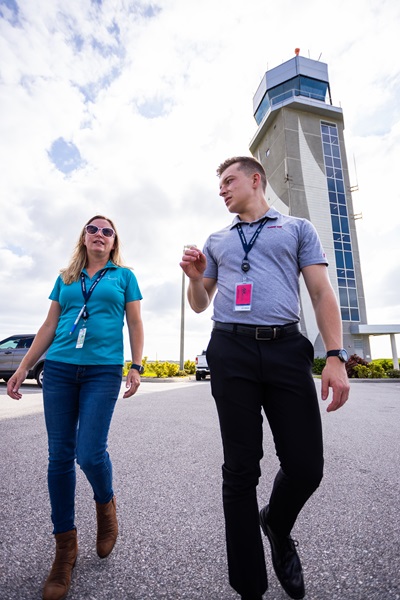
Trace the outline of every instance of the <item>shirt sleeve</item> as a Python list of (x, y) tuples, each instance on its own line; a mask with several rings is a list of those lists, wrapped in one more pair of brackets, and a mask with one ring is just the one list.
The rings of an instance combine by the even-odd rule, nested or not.
[(125, 303), (140, 300), (142, 300), (142, 296), (136, 277), (132, 271), (128, 269), (127, 272), (126, 284), (125, 293)]
[(212, 254), (211, 247), (211, 241), (212, 235), (207, 240), (204, 246), (203, 251), (206, 257), (207, 265), (203, 276), (207, 278), (211, 278), (217, 280), (218, 278), (218, 266), (216, 261)]
[(313, 224), (305, 218), (302, 224), (299, 244), (298, 257), (299, 269), (315, 264), (324, 264), (328, 267), (328, 264), (324, 250), (317, 232)]
[(55, 283), (52, 291), (49, 296), (49, 299), (55, 301), (60, 302), (60, 297), (61, 289), (63, 282), (61, 276), (58, 276), (58, 277)]

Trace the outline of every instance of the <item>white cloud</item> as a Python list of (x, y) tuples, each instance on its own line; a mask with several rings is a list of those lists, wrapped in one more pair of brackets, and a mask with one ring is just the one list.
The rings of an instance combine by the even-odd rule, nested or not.
[[(344, 109), (346, 146), (353, 181), (356, 177), (352, 162), (355, 154), (359, 189), (353, 198), (357, 211), (363, 212), (363, 220), (357, 222), (370, 323), (378, 314), (400, 323), (400, 306), (393, 301), (394, 292), (377, 293), (377, 281), (395, 290), (396, 233), (400, 224), (399, 195), (395, 182), (399, 145), (400, 118), (398, 104), (400, 76), (396, 46), (400, 21), (400, 8), (396, 0), (357, 0), (351, 3), (339, 0), (327, 19), (316, 0), (300, 3), (288, 0), (273, 5), (264, 1), (206, 0), (194, 5), (186, 0), (162, 0), (150, 3), (124, 0), (54, 2), (22, 0), (0, 5), (0, 177), (1, 212), (3, 219), (1, 253), (0, 338), (22, 330), (36, 330), (47, 311), (47, 298), (59, 270), (68, 260), (83, 222), (98, 212), (110, 216), (118, 226), (127, 263), (134, 267), (142, 289), (146, 334), (146, 355), (161, 358), (179, 358), (181, 273), (178, 265), (184, 243), (203, 244), (208, 234), (231, 221), (218, 195), (217, 165), (228, 156), (249, 153), (248, 144), (257, 128), (252, 115), (252, 98), (265, 71), (291, 58), (295, 47), (300, 47), (302, 55), (328, 62), (333, 102)], [(191, 358), (205, 347), (209, 335), (211, 309), (199, 316), (186, 310), (185, 357)], [(61, 138), (81, 155), (81, 168), (64, 176), (49, 159), (53, 142)]]

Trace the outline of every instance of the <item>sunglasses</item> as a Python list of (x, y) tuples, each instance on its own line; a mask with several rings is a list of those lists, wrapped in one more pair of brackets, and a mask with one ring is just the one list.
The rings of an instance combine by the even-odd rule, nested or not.
[(93, 235), (100, 231), (104, 237), (111, 237), (115, 236), (115, 231), (110, 227), (105, 227), (101, 228), (94, 225), (88, 224), (85, 228), (86, 233)]

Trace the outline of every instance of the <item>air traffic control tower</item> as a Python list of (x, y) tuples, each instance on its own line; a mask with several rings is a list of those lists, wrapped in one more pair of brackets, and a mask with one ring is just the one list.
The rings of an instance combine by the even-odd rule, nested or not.
[[(369, 361), (371, 357), (369, 336), (353, 333), (361, 331), (359, 325), (367, 323), (366, 310), (358, 245), (345, 145), (343, 136), (344, 124), (342, 109), (332, 105), (327, 64), (300, 56), (297, 48), (294, 58), (266, 72), (254, 96), (253, 103), (254, 115), (258, 128), (250, 144), (250, 152), (264, 165), (268, 181), (266, 198), (269, 204), (283, 213), (309, 219), (316, 228), (327, 256), (330, 279), (339, 300), (343, 326), (344, 346), (350, 355), (355, 353)], [(310, 299), (301, 277), (302, 331), (314, 345), (316, 356), (325, 356), (325, 349), (317, 327)]]

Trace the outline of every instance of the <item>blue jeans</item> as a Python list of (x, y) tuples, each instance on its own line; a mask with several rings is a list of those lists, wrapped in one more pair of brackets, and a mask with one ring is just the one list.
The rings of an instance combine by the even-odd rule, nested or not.
[(113, 498), (112, 477), (112, 465), (107, 449), (107, 439), (113, 413), (120, 389), (122, 376), (122, 365), (97, 365), (81, 366), (54, 361), (45, 360), (43, 387), (44, 412), (48, 438), (49, 455), (48, 472), (48, 483), (54, 529), (53, 534), (74, 530), (76, 476), (75, 459), (85, 474), (93, 489), (95, 502), (108, 503)]

